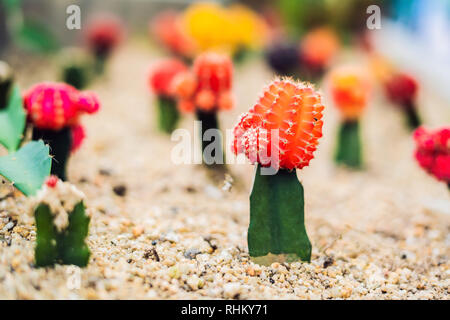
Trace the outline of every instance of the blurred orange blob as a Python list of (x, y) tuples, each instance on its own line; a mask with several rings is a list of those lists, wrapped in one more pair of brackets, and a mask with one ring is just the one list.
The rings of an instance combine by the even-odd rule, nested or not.
[[(252, 163), (258, 163), (263, 166), (271, 166), (275, 168), (291, 170), (295, 168), (301, 169), (309, 164), (318, 145), (318, 140), (322, 135), (322, 113), (324, 109), (320, 94), (309, 85), (287, 79), (273, 81), (264, 91), (258, 102), (246, 113), (242, 115), (239, 122), (234, 129), (233, 151), (236, 155), (243, 152)], [(274, 136), (272, 130), (276, 130), (279, 134)]]
[(186, 34), (183, 27), (178, 13), (169, 10), (161, 12), (152, 22), (151, 20), (149, 27), (150, 33), (156, 37), (158, 41), (168, 48), (172, 53), (189, 58), (193, 56), (195, 51), (195, 45), (191, 38)]
[(332, 29), (326, 27), (322, 27), (311, 31), (305, 35), (300, 45), (300, 53), (302, 62), (314, 68), (322, 68), (328, 65), (333, 58), (337, 53), (340, 47), (338, 36)]
[(333, 100), (336, 106), (341, 112), (345, 120), (354, 120), (360, 117), (368, 102), (370, 91), (370, 87), (369, 82), (362, 72), (353, 68), (343, 67), (331, 71), (328, 77), (329, 86)]

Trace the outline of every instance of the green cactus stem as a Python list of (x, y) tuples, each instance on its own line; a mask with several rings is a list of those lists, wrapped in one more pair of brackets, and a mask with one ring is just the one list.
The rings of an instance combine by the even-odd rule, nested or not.
[(158, 115), (158, 127), (162, 132), (170, 134), (176, 128), (178, 121), (180, 117), (178, 110), (176, 106), (176, 102), (174, 99), (162, 96), (160, 96), (157, 101)]
[(311, 246), (304, 223), (304, 193), (303, 188), (296, 175), (296, 171), (280, 170), (275, 175), (262, 175), (262, 169), (259, 164), (256, 169), (253, 187), (250, 197), (250, 223), (248, 231), (248, 241), (249, 253), (253, 261), (259, 264), (268, 265), (274, 262), (293, 262), (299, 260), (309, 262), (311, 257)]
[[(204, 163), (210, 165), (211, 159), (209, 159), (209, 153), (207, 150), (208, 157), (205, 157), (205, 149), (213, 143), (220, 146), (218, 149), (214, 149), (210, 156), (214, 159), (218, 158), (221, 163), (216, 163), (211, 167), (216, 167), (216, 165), (220, 165), (225, 163), (222, 140), (222, 138), (215, 136), (215, 139), (221, 139), (218, 141), (205, 141), (205, 133), (210, 129), (214, 129), (218, 130), (219, 128), (217, 117), (217, 113), (215, 111), (209, 112), (202, 111), (198, 109), (196, 113), (198, 121), (201, 121), (201, 129), (200, 136), (202, 143), (202, 155)], [(216, 150), (219, 150), (220, 154), (216, 155)]]
[(0, 110), (1, 110), (5, 109), (8, 105), (13, 85), (13, 81), (14, 81), (12, 72), (10, 67), (5, 63), (1, 61), (0, 62)]
[(80, 201), (69, 215), (69, 223), (67, 228), (59, 232), (54, 223), (54, 216), (51, 212), (49, 206), (45, 204), (40, 204), (35, 211), (35, 215), (37, 234), (36, 232), (37, 244), (35, 250), (35, 263), (37, 267), (53, 266), (54, 264), (75, 265), (80, 267), (84, 267), (89, 263), (90, 251), (84, 240), (88, 234), (88, 230), (90, 219), (85, 213), (85, 205)]
[(417, 108), (412, 101), (408, 103), (404, 106), (404, 108), (408, 127), (412, 130), (414, 130), (420, 126), (421, 125), (421, 121), (419, 116), (417, 112)]
[(361, 168), (363, 164), (362, 161), (362, 148), (359, 131), (360, 126), (358, 120), (351, 121), (344, 121), (339, 129), (338, 135), (337, 148), (335, 156), (335, 160), (338, 164), (342, 164), (355, 169)]
[(70, 154), (72, 146), (72, 132), (70, 127), (64, 128), (58, 131), (52, 130), (48, 130), (40, 129), (35, 127), (33, 129), (32, 140), (42, 140), (50, 146), (50, 153), (53, 158), (51, 172), (52, 175), (55, 175), (63, 181), (67, 181), (67, 164)]
[(87, 69), (82, 66), (74, 64), (70, 65), (68, 65), (63, 67), (62, 74), (62, 80), (66, 83), (80, 90), (84, 89), (88, 84), (89, 82), (89, 75)]

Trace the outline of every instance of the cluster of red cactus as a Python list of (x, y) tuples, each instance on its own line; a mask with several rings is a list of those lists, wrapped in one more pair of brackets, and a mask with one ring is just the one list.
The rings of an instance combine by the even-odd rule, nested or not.
[[(273, 81), (264, 91), (258, 102), (246, 113), (242, 115), (234, 130), (233, 151), (236, 155), (243, 152), (252, 163), (258, 163), (263, 166), (290, 170), (307, 166), (312, 158), (318, 144), (318, 140), (322, 135), (322, 112), (324, 108), (321, 101), (321, 96), (309, 85), (286, 79)], [(278, 129), (278, 135), (272, 135), (273, 129)]]
[(160, 14), (150, 23), (149, 28), (150, 32), (165, 46), (174, 54), (184, 57), (190, 57), (193, 55), (195, 46), (189, 35), (188, 37), (180, 24), (179, 15), (173, 11), (165, 11)]
[(28, 117), (28, 121), (38, 128), (57, 131), (69, 126), (72, 130), (73, 140), (72, 149), (76, 150), (80, 145), (85, 136), (83, 127), (79, 123), (80, 116), (85, 113), (91, 114), (97, 112), (100, 106), (97, 96), (93, 92), (87, 91), (80, 91), (69, 85), (62, 83), (58, 83), (45, 82), (36, 85), (30, 88), (24, 95), (24, 104)]
[(428, 130), (423, 127), (419, 127), (413, 134), (416, 145), (415, 157), (422, 168), (439, 180), (446, 182), (448, 185), (450, 182), (450, 127), (434, 130)]
[(233, 98), (231, 93), (233, 68), (232, 63), (229, 56), (211, 52), (201, 54), (196, 58), (192, 71), (182, 73), (175, 77), (173, 87), (174, 92), (178, 99), (178, 106), (181, 111), (186, 112), (192, 111), (196, 108), (206, 112), (212, 112), (218, 110), (230, 110), (233, 106)]
[(391, 101), (402, 106), (411, 106), (417, 94), (418, 88), (418, 84), (416, 80), (411, 76), (407, 74), (401, 73), (396, 73), (389, 77), (384, 84), (385, 90), (387, 95)]
[(112, 16), (105, 16), (103, 17), (97, 17), (95, 20), (91, 21), (86, 30), (86, 39), (89, 46), (97, 56), (102, 57), (106, 57), (112, 50), (122, 39), (124, 35), (123, 27), (120, 21), (116, 18)]
[(188, 70), (187, 66), (180, 60), (175, 58), (169, 58), (157, 62), (151, 67), (149, 75), (149, 86), (152, 91), (157, 95), (169, 97), (173, 95), (173, 87), (172, 83), (175, 77), (179, 74)]

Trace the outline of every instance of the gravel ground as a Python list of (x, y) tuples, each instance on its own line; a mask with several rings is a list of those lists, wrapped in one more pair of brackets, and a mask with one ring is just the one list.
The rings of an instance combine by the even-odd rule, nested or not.
[[(11, 190), (4, 186), (0, 206), (0, 298), (5, 299), (345, 299), (449, 299), (450, 194), (445, 185), (437, 182), (419, 169), (412, 159), (413, 142), (402, 124), (401, 115), (377, 96), (367, 112), (363, 124), (367, 168), (359, 173), (335, 168), (331, 161), (338, 114), (330, 107), (326, 108), (324, 136), (311, 166), (298, 173), (305, 188), (307, 229), (313, 245), (312, 263), (274, 264), (264, 267), (253, 264), (249, 259), (246, 243), (246, 232), (248, 224), (248, 197), (254, 168), (249, 165), (235, 165), (230, 168), (236, 182), (230, 190), (224, 187), (224, 177), (211, 174), (200, 165), (172, 165), (169, 154), (175, 143), (168, 137), (157, 133), (154, 125), (152, 99), (146, 88), (146, 69), (157, 54), (140, 43), (120, 49), (111, 61), (109, 75), (92, 86), (101, 98), (103, 109), (98, 115), (84, 119), (89, 137), (81, 151), (72, 157), (70, 165), (70, 180), (87, 195), (87, 205), (94, 211), (88, 241), (92, 254), (91, 262), (85, 270), (67, 266), (37, 269), (32, 265), (35, 234), (32, 217), (28, 215), (29, 201), (17, 193), (4, 197)], [(236, 79), (237, 109), (221, 115), (222, 127), (231, 129), (239, 114), (253, 105), (262, 87), (272, 76), (257, 59), (237, 68)], [(423, 94), (420, 102), (427, 102), (433, 110), (423, 114), (430, 125), (449, 123), (450, 113), (439, 101), (426, 100)], [(32, 72), (19, 72), (19, 82), (23, 88), (34, 82), (54, 78), (54, 71), (45, 63)], [(192, 129), (193, 117), (188, 115), (179, 126)]]

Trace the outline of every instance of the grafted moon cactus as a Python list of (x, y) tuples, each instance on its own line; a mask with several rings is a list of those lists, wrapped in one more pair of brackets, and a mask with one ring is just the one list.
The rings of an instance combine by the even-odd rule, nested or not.
[[(248, 231), (248, 243), (250, 255), (255, 262), (266, 265), (276, 261), (286, 261), (290, 262), (298, 260), (310, 261), (311, 245), (306, 232), (304, 221), (304, 194), (302, 185), (297, 178), (295, 169), (301, 169), (309, 164), (313, 157), (318, 144), (318, 140), (322, 135), (322, 112), (324, 108), (320, 94), (309, 85), (287, 79), (273, 81), (264, 91), (257, 103), (246, 113), (242, 115), (234, 130), (234, 142), (232, 147), (235, 154), (244, 153), (252, 163), (257, 164), (253, 187), (250, 197), (250, 223)], [(269, 168), (273, 170), (263, 170)]]
[(411, 76), (407, 74), (403, 73), (394, 73), (388, 77), (384, 83), (385, 91), (388, 98), (394, 103), (401, 107), (407, 119), (407, 123), (410, 129), (414, 129), (420, 126), (421, 122), (420, 118), (417, 112), (417, 108), (415, 100), (418, 92), (419, 86), (416, 80)]
[[(202, 142), (202, 150), (204, 151), (208, 144), (203, 139), (205, 132), (210, 129), (218, 129), (217, 112), (221, 110), (227, 110), (232, 109), (234, 102), (232, 94), (233, 66), (231, 59), (226, 55), (210, 52), (202, 54), (196, 58), (191, 72), (180, 73), (174, 80), (173, 89), (178, 101), (178, 108), (183, 112), (191, 112), (195, 110), (198, 120), (202, 122), (201, 138)], [(205, 159), (206, 164), (211, 161)], [(213, 159), (216, 156), (212, 155)]]
[(335, 156), (335, 160), (338, 164), (342, 164), (352, 168), (359, 168), (363, 166), (362, 153), (362, 147), (360, 135), (360, 127), (359, 120), (368, 103), (369, 95), (369, 82), (359, 70), (349, 67), (341, 67), (331, 71), (328, 77), (329, 86), (332, 98), (336, 107), (341, 112), (342, 122), (339, 128), (337, 146)]
[(43, 139), (45, 142), (49, 143), (55, 160), (52, 166), (52, 173), (63, 180), (67, 180), (66, 171), (66, 162), (69, 156), (70, 151), (76, 151), (80, 146), (85, 136), (84, 131), (80, 124), (80, 117), (84, 114), (92, 114), (98, 111), (100, 106), (97, 96), (93, 92), (85, 91), (80, 91), (69, 85), (62, 83), (43, 82), (32, 87), (24, 94), (24, 104), (27, 114), (28, 122), (33, 125), (33, 140)]
[(176, 102), (173, 91), (173, 86), (172, 86), (174, 78), (179, 74), (188, 70), (187, 66), (182, 61), (175, 58), (169, 58), (157, 62), (151, 67), (149, 75), (149, 87), (152, 92), (157, 95), (158, 117), (158, 126), (161, 131), (168, 133), (170, 133), (174, 130), (179, 119), (179, 113), (176, 107)]

